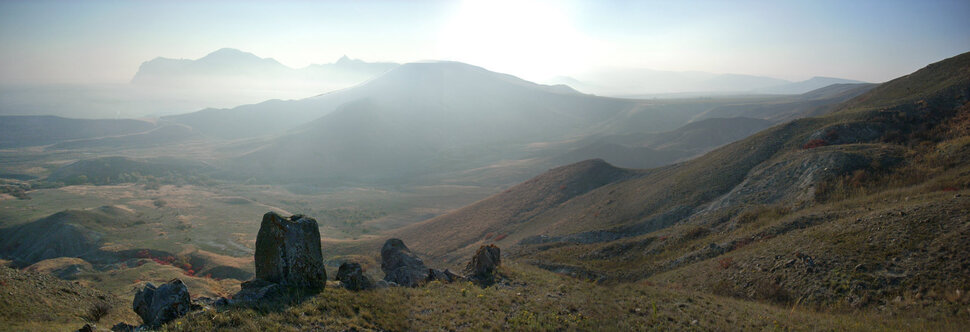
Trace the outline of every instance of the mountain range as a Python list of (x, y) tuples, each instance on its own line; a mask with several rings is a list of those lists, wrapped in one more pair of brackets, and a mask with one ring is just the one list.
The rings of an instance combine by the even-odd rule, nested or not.
[(223, 89), (238, 88), (249, 90), (260, 89), (315, 89), (318, 93), (355, 85), (388, 71), (399, 65), (394, 63), (370, 63), (343, 56), (334, 63), (326, 64), (315, 64), (299, 69), (295, 69), (284, 65), (272, 58), (261, 58), (251, 53), (229, 48), (222, 48), (198, 59), (173, 59), (161, 57), (142, 63), (130, 83), (138, 85), (150, 85), (158, 87), (178, 87), (193, 86), (202, 87), (215, 85)]
[[(563, 86), (541, 85), (460, 62), (421, 62), (405, 64), (361, 85), (304, 99), (288, 101), (275, 100), (229, 109), (213, 109), (162, 118), (191, 128), (212, 138), (234, 140), (259, 138), (258, 143), (248, 142), (249, 152), (227, 165), (245, 176), (269, 177), (280, 181), (330, 180), (379, 182), (404, 179), (425, 181), (424, 176), (447, 174), (486, 167), (503, 161), (520, 160), (526, 169), (542, 169), (591, 157), (604, 158), (632, 167), (652, 167), (691, 157), (754, 132), (744, 121), (720, 121), (722, 135), (705, 141), (681, 141), (681, 145), (656, 145), (664, 151), (657, 151), (647, 142), (621, 144), (601, 142), (592, 147), (590, 137), (672, 131), (688, 123), (692, 117), (719, 118), (718, 108), (740, 103), (731, 99), (672, 104), (586, 95)], [(810, 106), (829, 105), (844, 95), (855, 96), (850, 92), (837, 89), (808, 96), (745, 100), (758, 105), (764, 111), (749, 118), (759, 130), (772, 123), (761, 118), (784, 115), (795, 117)], [(279, 163), (290, 156), (300, 156), (300, 163)], [(742, 116), (746, 114), (725, 114), (724, 118)]]
[(835, 84), (856, 84), (865, 82), (840, 78), (824, 77), (813, 77), (807, 80), (794, 82), (770, 77), (738, 74), (719, 74), (695, 71), (686, 72), (639, 69), (618, 68), (597, 70), (581, 74), (575, 77), (562, 76), (543, 81), (552, 84), (566, 84), (586, 93), (608, 96), (616, 96), (632, 98), (679, 98), (716, 95), (745, 94), (784, 94), (797, 95)]

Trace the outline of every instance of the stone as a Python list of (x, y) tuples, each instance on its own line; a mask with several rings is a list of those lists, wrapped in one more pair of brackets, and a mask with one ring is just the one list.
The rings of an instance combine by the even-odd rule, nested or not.
[(463, 279), (463, 277), (454, 273), (447, 269), (443, 271), (438, 270), (434, 269), (429, 269), (427, 281), (453, 282)]
[(233, 296), (232, 301), (245, 302), (252, 303), (279, 298), (283, 295), (283, 289), (278, 284), (259, 279), (255, 279), (241, 283), (241, 290)]
[(385, 275), (384, 281), (392, 282), (402, 286), (413, 287), (417, 286), (427, 279), (429, 269), (424, 265), (423, 261), (410, 251), (401, 239), (392, 238), (387, 240), (383, 246), (381, 252), (381, 268)]
[(111, 327), (111, 331), (116, 332), (131, 332), (138, 331), (139, 327), (138, 326), (134, 326), (123, 322), (120, 322), (115, 325)]
[(481, 285), (485, 286), (493, 284), (495, 280), (495, 274), (496, 270), (501, 264), (501, 256), (500, 249), (494, 245), (488, 245), (486, 246), (481, 246), (466, 266), (464, 271), (468, 279)]
[(85, 324), (84, 326), (77, 330), (77, 332), (94, 332), (95, 330), (93, 326), (89, 324)]
[(363, 269), (359, 263), (353, 262), (344, 262), (339, 266), (336, 278), (336, 280), (341, 281), (342, 285), (348, 290), (357, 291), (370, 289), (374, 287), (372, 281), (363, 273)]
[(304, 288), (321, 288), (325, 287), (327, 277), (323, 262), (318, 224), (313, 218), (297, 215), (288, 218), (284, 218), (274, 212), (268, 212), (263, 217), (257, 236), (255, 254), (255, 278), (287, 286), (292, 286)]
[(184, 283), (178, 279), (174, 279), (156, 288), (153, 284), (149, 283), (141, 290), (137, 292), (134, 298), (132, 306), (133, 310), (141, 317), (147, 326), (154, 328), (185, 315), (192, 308), (190, 295)]

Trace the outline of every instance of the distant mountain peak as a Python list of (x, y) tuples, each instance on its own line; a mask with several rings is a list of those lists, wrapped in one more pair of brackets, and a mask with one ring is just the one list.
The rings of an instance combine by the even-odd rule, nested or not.
[(246, 52), (232, 48), (222, 48), (213, 52), (212, 52), (197, 60), (202, 62), (213, 61), (221, 62), (228, 61), (269, 61), (276, 62), (276, 60), (271, 58), (262, 58), (252, 53)]
[(334, 64), (338, 66), (360, 65), (367, 64), (363, 60), (350, 58), (346, 55), (344, 55), (338, 59)]
[(249, 54), (251, 55), (252, 53), (242, 51), (238, 49), (232, 48), (222, 48), (207, 54), (210, 55), (233, 54)]

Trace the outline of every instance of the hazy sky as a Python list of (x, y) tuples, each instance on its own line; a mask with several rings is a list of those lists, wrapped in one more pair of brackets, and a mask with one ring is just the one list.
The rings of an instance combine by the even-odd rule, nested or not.
[(458, 60), (531, 79), (563, 74), (568, 75), (598, 67), (631, 67), (664, 70), (686, 70), (763, 75), (795, 80), (821, 75), (881, 82), (910, 72), (930, 63), (970, 50), (970, 0), (858, 1), (537, 1), (511, 0), (425, 1), (88, 1), (0, 1), (0, 83), (127, 83), (142, 62), (156, 57), (197, 58), (219, 48), (230, 47), (273, 58), (291, 67), (333, 62), (343, 54), (366, 60), (404, 62), (432, 59)]

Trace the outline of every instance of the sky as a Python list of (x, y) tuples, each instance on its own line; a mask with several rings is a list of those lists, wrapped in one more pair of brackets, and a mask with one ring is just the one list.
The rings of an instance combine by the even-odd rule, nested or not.
[(409, 62), (427, 60), (458, 60), (534, 80), (607, 68), (628, 68), (746, 74), (800, 80), (818, 75), (881, 82), (903, 75), (935, 62), (970, 50), (970, 1), (965, 0), (657, 1), (539, 1), (515, 0), (406, 1), (100, 1), (0, 0), (0, 84), (43, 84), (128, 83), (142, 62), (158, 57), (195, 59), (227, 46), (274, 59), (296, 69), (315, 63), (331, 63), (343, 55), (370, 61)]

